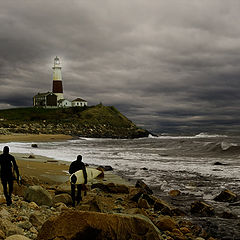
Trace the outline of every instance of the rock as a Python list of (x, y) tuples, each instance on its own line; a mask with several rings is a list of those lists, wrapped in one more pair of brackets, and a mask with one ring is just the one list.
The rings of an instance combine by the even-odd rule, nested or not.
[(170, 190), (169, 193), (170, 196), (173, 197), (179, 196), (181, 193), (179, 190)]
[(39, 209), (39, 206), (34, 202), (30, 202), (28, 205), (29, 208), (35, 209)]
[(146, 200), (147, 200), (147, 201), (149, 205), (153, 205), (154, 204), (156, 199), (154, 197), (150, 196), (147, 194), (146, 193), (143, 189), (137, 188), (128, 188), (130, 189), (129, 193), (129, 197), (128, 197), (130, 200), (135, 202), (138, 203), (139, 199), (142, 198)]
[(150, 195), (144, 193), (144, 195), (143, 193), (141, 197), (147, 201), (149, 205), (154, 205), (154, 204), (156, 200), (156, 198), (155, 200), (152, 196), (148, 196)]
[(67, 240), (74, 239), (94, 239), (111, 240), (115, 239), (122, 240), (128, 239), (149, 240), (157, 240), (162, 239), (159, 231), (152, 223), (149, 219), (143, 216), (139, 215), (113, 214), (98, 213), (94, 212), (70, 211), (66, 211), (59, 216), (51, 218), (44, 223), (38, 235), (37, 240), (63, 239)]
[(231, 219), (237, 219), (238, 218), (237, 214), (234, 213), (228, 210), (229, 211), (225, 211), (220, 215), (222, 218)]
[(171, 207), (165, 202), (159, 199), (155, 201), (154, 206), (154, 212), (156, 212), (160, 211), (162, 215), (167, 215), (171, 216), (172, 215), (171, 211)]
[(182, 210), (178, 208), (175, 208), (171, 209), (171, 215), (174, 216), (186, 216), (187, 214)]
[(113, 171), (113, 168), (111, 166), (107, 165), (108, 166), (99, 166), (99, 168), (101, 168), (105, 171)]
[(92, 184), (91, 187), (91, 189), (96, 189), (96, 188), (101, 190), (105, 192), (108, 192), (109, 191), (107, 186), (105, 184), (101, 183), (95, 183), (97, 184)]
[(234, 202), (238, 200), (237, 197), (237, 195), (229, 190), (225, 189), (227, 190), (222, 191), (219, 195), (214, 198), (215, 201), (224, 202)]
[(183, 234), (186, 234), (191, 232), (189, 228), (185, 227), (181, 227), (180, 230)]
[(124, 194), (128, 194), (129, 192), (129, 190), (127, 186), (122, 184), (118, 184), (111, 183), (107, 184), (108, 192), (111, 193), (117, 193), (121, 194), (120, 193)]
[(146, 190), (146, 193), (151, 195), (152, 193), (153, 195), (153, 191), (141, 180), (137, 180), (136, 184), (135, 185), (136, 188), (140, 188), (144, 190), (145, 192)]
[(129, 198), (131, 201), (138, 202), (139, 198), (144, 194), (144, 191), (142, 189), (136, 188), (130, 188), (129, 194)]
[(186, 238), (180, 230), (176, 228), (174, 228), (171, 233), (171, 234), (173, 238), (173, 239), (182, 240), (186, 240)]
[(31, 147), (34, 148), (38, 148), (38, 145), (36, 144), (32, 144)]
[(40, 186), (38, 186), (34, 185), (36, 186), (31, 186), (26, 189), (24, 196), (24, 198), (26, 201), (33, 202), (37, 203), (39, 206), (42, 205), (52, 206), (53, 204), (53, 202), (52, 197), (48, 191), (44, 189)]
[(30, 159), (34, 159), (36, 157), (32, 154), (31, 154), (27, 157)]
[(20, 228), (16, 226), (10, 221), (6, 219), (0, 219), (0, 229), (7, 235), (5, 236), (9, 236), (15, 234), (23, 234), (23, 230)]
[(221, 165), (219, 166), (223, 165), (227, 165), (220, 162), (216, 161), (218, 162), (216, 162), (212, 165), (218, 165), (216, 166)]
[(105, 192), (110, 193), (123, 193), (128, 194), (129, 192), (129, 190), (127, 186), (121, 184), (117, 184), (111, 183), (104, 185), (106, 184), (100, 183), (95, 183), (97, 184), (92, 184), (91, 189), (98, 188)]
[(64, 203), (60, 202), (55, 204), (56, 210), (61, 212), (62, 211), (68, 209), (68, 208)]
[(138, 203), (138, 207), (140, 208), (149, 209), (150, 207), (150, 205), (149, 205), (147, 200), (142, 198), (143, 197), (139, 198)]
[(6, 201), (5, 197), (1, 196), (0, 197), (0, 205), (7, 203), (6, 202)]
[(1, 230), (0, 231), (0, 239), (2, 240), (6, 239), (6, 237), (5, 233)]
[(18, 184), (14, 182), (13, 193), (15, 195), (23, 197), (26, 190), (26, 186), (22, 185), (23, 184), (19, 185)]
[(32, 240), (29, 238), (24, 236), (24, 235), (14, 234), (16, 235), (12, 235), (6, 238), (5, 240)]
[(30, 232), (34, 234), (38, 234), (38, 232), (35, 227), (31, 227), (29, 230)]
[(161, 215), (154, 221), (156, 222), (154, 222), (157, 227), (162, 231), (171, 231), (176, 228), (177, 225), (174, 219), (169, 216), (165, 216)]
[(0, 212), (0, 216), (2, 219), (6, 219), (10, 220), (11, 218), (11, 214), (8, 212), (10, 211), (8, 211), (4, 208), (2, 208)]
[(195, 201), (195, 202), (191, 204), (191, 210), (190, 208), (191, 213), (199, 216), (205, 217), (209, 217), (214, 215), (215, 213), (213, 207), (209, 205), (204, 202), (200, 201)]
[(55, 195), (54, 198), (54, 203), (58, 203), (61, 202), (67, 205), (73, 204), (72, 203), (72, 199), (70, 195), (66, 193), (62, 193), (62, 194)]
[(43, 218), (40, 214), (32, 213), (29, 218), (29, 222), (35, 227), (40, 228), (38, 227), (42, 226), (43, 222), (44, 222)]
[(130, 208), (132, 209), (128, 209), (124, 212), (131, 215), (139, 214), (142, 215), (147, 216), (146, 212), (142, 209), (136, 208)]
[(101, 171), (101, 174), (97, 176), (98, 180), (100, 178), (104, 178), (104, 168), (100, 166), (100, 167), (97, 168), (97, 170)]
[(25, 230), (29, 230), (32, 226), (32, 224), (28, 221), (23, 221), (25, 222), (21, 222), (17, 224), (17, 226)]
[(71, 194), (71, 187), (69, 183), (64, 183), (59, 185), (58, 185), (55, 190), (56, 195), (63, 193), (66, 193)]
[(97, 212), (104, 212), (104, 207), (102, 202), (97, 195), (93, 199), (89, 200), (86, 204), (78, 206), (77, 207), (78, 210), (90, 211)]

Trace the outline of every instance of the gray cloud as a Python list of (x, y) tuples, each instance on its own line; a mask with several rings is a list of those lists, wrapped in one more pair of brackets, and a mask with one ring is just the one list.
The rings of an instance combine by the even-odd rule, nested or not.
[(139, 125), (157, 132), (191, 132), (208, 131), (239, 132), (240, 88), (240, 69), (239, 64), (240, 40), (239, 17), (240, 3), (234, 0), (224, 1), (214, 0), (208, 1), (168, 0), (170, 1), (156, 0), (148, 1), (144, 0), (120, 1), (113, 0), (93, 1), (76, 0), (70, 1), (57, 0), (49, 1), (12, 0), (0, 2), (0, 53), (0, 108), (22, 106), (32, 106), (32, 96), (39, 92), (51, 90), (52, 65), (54, 56), (58, 55), (62, 61), (63, 69), (64, 93), (66, 98), (72, 99), (78, 97), (85, 98), (91, 104), (102, 102), (107, 105), (114, 105), (128, 117)]

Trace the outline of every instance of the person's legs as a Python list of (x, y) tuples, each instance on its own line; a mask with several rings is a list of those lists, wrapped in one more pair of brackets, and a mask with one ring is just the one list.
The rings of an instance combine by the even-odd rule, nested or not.
[(3, 188), (4, 195), (7, 200), (8, 197), (7, 184), (7, 180), (5, 179), (1, 179)]
[(82, 200), (81, 193), (82, 185), (80, 184), (77, 185), (77, 191), (78, 189), (77, 194), (77, 204), (80, 204), (78, 203)]
[(75, 207), (75, 184), (71, 184), (71, 192), (72, 202), (72, 206)]
[(11, 198), (8, 193), (7, 185), (8, 183), (7, 179), (1, 179), (2, 181), (3, 190), (6, 201), (8, 206), (11, 204)]
[(8, 179), (9, 193), (9, 201), (10, 205), (12, 202), (11, 197), (13, 190), (13, 179)]

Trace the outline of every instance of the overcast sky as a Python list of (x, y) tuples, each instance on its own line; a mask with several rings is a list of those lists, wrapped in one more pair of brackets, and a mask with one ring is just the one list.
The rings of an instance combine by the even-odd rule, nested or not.
[(52, 87), (52, 73), (53, 57), (59, 56), (63, 67), (62, 72), (65, 98), (71, 100), (77, 97), (85, 98), (90, 105), (97, 104), (101, 102), (105, 105), (113, 105), (138, 125), (155, 132), (218, 132), (240, 132), (240, 5), (240, 0), (94, 0), (53, 0), (49, 1), (37, 0), (0, 0), (0, 108), (32, 106), (32, 98), (36, 93), (51, 91)]

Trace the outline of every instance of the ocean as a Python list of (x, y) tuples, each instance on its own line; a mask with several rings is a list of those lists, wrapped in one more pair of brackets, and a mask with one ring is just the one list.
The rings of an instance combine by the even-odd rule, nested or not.
[[(0, 143), (0, 150), (6, 145), (10, 146), (10, 151), (14, 153), (23, 153), (46, 156), (57, 160), (61, 160), (70, 162), (76, 159), (79, 154), (83, 156), (83, 162), (92, 165), (109, 165), (113, 167), (114, 171), (122, 174), (125, 178), (134, 179), (142, 179), (148, 184), (154, 186), (161, 186), (162, 190), (166, 191), (179, 186), (181, 182), (172, 182), (167, 184), (162, 176), (167, 172), (178, 175), (188, 175), (191, 177), (198, 175), (220, 178), (225, 178), (233, 182), (240, 182), (240, 137), (231, 137), (224, 135), (215, 135), (199, 134), (195, 136), (164, 136), (135, 139), (112, 139), (90, 138), (82, 138), (60, 142), (37, 142), (38, 148), (31, 148), (32, 142), (20, 142)], [(213, 165), (218, 162), (223, 165)]]
[[(110, 165), (114, 170), (114, 172), (134, 182), (138, 179), (142, 180), (151, 187), (156, 195), (167, 199), (169, 191), (173, 189), (180, 190), (184, 198), (180, 201), (174, 201), (175, 205), (188, 211), (193, 200), (200, 199), (214, 206), (218, 213), (224, 207), (233, 212), (240, 218), (240, 206), (226, 206), (215, 202), (213, 198), (224, 189), (228, 189), (240, 195), (240, 137), (236, 136), (218, 135), (211, 135), (203, 133), (193, 136), (165, 136), (154, 137), (150, 135), (148, 138), (132, 139), (105, 139), (83, 138), (59, 142), (37, 142), (38, 148), (31, 148), (32, 142), (22, 142), (0, 143), (0, 150), (7, 144), (10, 148), (10, 152), (14, 153), (23, 153), (46, 156), (57, 160), (61, 160), (70, 162), (76, 159), (79, 154), (83, 156), (83, 162), (90, 165), (103, 166)], [(216, 234), (222, 234), (221, 229), (231, 235), (237, 237), (229, 239), (240, 239), (239, 223), (234, 220), (223, 219), (223, 223), (220, 218), (213, 220), (219, 228)], [(196, 218), (195, 221), (202, 222), (202, 219)]]

